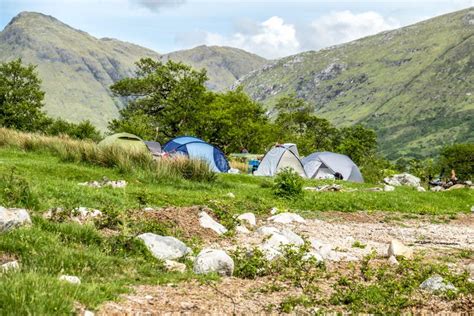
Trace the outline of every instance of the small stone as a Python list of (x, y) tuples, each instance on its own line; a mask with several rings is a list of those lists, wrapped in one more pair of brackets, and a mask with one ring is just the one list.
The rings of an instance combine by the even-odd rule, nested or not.
[(456, 184), (452, 186), (447, 189), (448, 191), (451, 190), (461, 189), (466, 188), (466, 186), (462, 184)]
[(383, 191), (388, 192), (390, 192), (395, 190), (395, 187), (391, 185), (385, 185), (383, 189)]
[(16, 261), (12, 261), (2, 264), (0, 267), (0, 272), (4, 272), (19, 270), (20, 268), (18, 261), (14, 260)]
[(227, 232), (228, 231), (224, 226), (217, 222), (205, 212), (203, 211), (199, 213), (199, 219), (201, 227), (208, 228), (212, 230), (218, 234), (221, 235)]
[(277, 214), (279, 211), (276, 207), (274, 207), (270, 210), (270, 214), (273, 215)]
[(186, 265), (182, 263), (171, 260), (165, 260), (164, 264), (167, 271), (174, 272), (179, 272), (184, 273), (186, 270)]
[(216, 249), (203, 249), (198, 255), (195, 260), (193, 269), (196, 274), (205, 274), (213, 272), (220, 274), (222, 276), (232, 276), (234, 268), (234, 261), (225, 251)]
[(94, 312), (87, 310), (85, 310), (83, 316), (94, 316), (95, 315)]
[(388, 249), (388, 257), (393, 256), (397, 257), (398, 256), (402, 256), (408, 259), (412, 258), (413, 256), (413, 250), (410, 248), (406, 246), (400, 241), (396, 239), (393, 239), (390, 243)]
[(258, 233), (264, 236), (269, 236), (275, 233), (280, 233), (279, 229), (275, 228), (276, 227), (266, 226), (262, 226), (257, 229), (257, 233)]
[(395, 256), (391, 255), (388, 260), (388, 263), (391, 265), (395, 266), (399, 265), (399, 263), (396, 258)]
[(235, 197), (234, 193), (230, 192), (226, 194), (226, 197), (232, 198), (236, 198)]
[(150, 295), (146, 295), (144, 298), (147, 300), (152, 300), (154, 297)]
[(445, 189), (441, 186), (434, 186), (436, 187), (432, 187), (430, 190), (430, 191), (437, 192), (444, 191)]
[(245, 221), (248, 225), (252, 226), (256, 226), (256, 218), (254, 214), (249, 212), (248, 213), (244, 213), (238, 216), (237, 219), (241, 221)]
[(81, 283), (80, 279), (76, 276), (66, 275), (61, 275), (59, 278), (59, 280), (67, 282), (73, 284), (77, 284), (75, 285), (81, 284)]
[(8, 209), (0, 206), (0, 233), (8, 231), (21, 226), (27, 225), (31, 225), (31, 220), (27, 210), (23, 209), (14, 208)]
[(191, 253), (191, 249), (186, 246), (183, 242), (173, 237), (169, 236), (161, 236), (151, 233), (145, 233), (136, 237), (141, 239), (152, 254), (155, 257), (162, 260), (168, 260), (177, 259), (183, 257), (188, 254)]
[(415, 189), (419, 192), (426, 192), (426, 189), (423, 187), (420, 186)]
[(300, 246), (304, 244), (304, 240), (298, 235), (292, 231), (288, 229), (284, 229), (282, 230), (281, 230), (280, 234), (284, 236), (289, 240), (290, 244), (292, 244)]
[(277, 223), (285, 224), (289, 224), (293, 222), (303, 223), (306, 221), (299, 215), (294, 213), (286, 212), (285, 213), (281, 213), (273, 216), (268, 219), (271, 221), (273, 221)]
[(249, 234), (250, 232), (246, 227), (242, 225), (238, 225), (237, 227), (236, 225), (236, 229), (235, 227), (236, 232), (243, 234)]
[(450, 283), (445, 281), (442, 277), (438, 275), (435, 275), (425, 280), (420, 286), (421, 289), (431, 292), (444, 292), (448, 290), (455, 291), (457, 291), (457, 289), (454, 285)]
[(180, 302), (180, 305), (181, 309), (188, 310), (193, 309), (195, 306), (195, 304), (190, 302)]

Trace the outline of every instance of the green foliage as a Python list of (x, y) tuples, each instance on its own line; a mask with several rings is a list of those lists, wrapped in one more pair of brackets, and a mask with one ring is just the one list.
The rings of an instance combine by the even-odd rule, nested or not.
[(0, 205), (11, 207), (22, 207), (30, 209), (37, 209), (39, 204), (38, 197), (35, 193), (30, 186), (29, 182), (24, 178), (18, 175), (16, 169), (13, 167), (12, 169), (5, 172), (0, 172)]
[(474, 143), (469, 143), (467, 144), (456, 144), (444, 147), (441, 151), (439, 164), (441, 169), (448, 173), (451, 169), (455, 169), (457, 177), (461, 180), (468, 180), (473, 179), (474, 175)]
[(368, 183), (378, 183), (386, 177), (391, 176), (396, 173), (395, 166), (385, 159), (377, 155), (371, 155), (364, 157), (363, 161), (361, 165), (359, 165), (360, 170), (364, 178), (364, 181)]
[(362, 164), (366, 158), (374, 155), (377, 147), (377, 137), (375, 131), (367, 128), (361, 125), (354, 125), (356, 126), (342, 128), (338, 133), (336, 151), (350, 157), (356, 165)]
[(102, 138), (100, 132), (94, 127), (90, 121), (83, 121), (79, 123), (73, 123), (66, 121), (62, 119), (51, 119), (49, 122), (45, 123), (42, 129), (45, 134), (54, 136), (61, 135), (66, 135), (74, 139), (82, 139), (80, 140), (89, 139), (94, 141), (98, 141)]
[(34, 131), (38, 129), (46, 118), (44, 114), (41, 110), (43, 106), (44, 93), (41, 89), (41, 81), (38, 77), (35, 66), (31, 65), (23, 66), (21, 59), (17, 59), (9, 62), (0, 63), (0, 126), (26, 131)]
[(273, 188), (273, 193), (277, 196), (285, 198), (292, 198), (303, 194), (303, 180), (300, 175), (295, 172), (292, 168), (287, 167), (282, 170), (275, 176), (274, 181)]
[(237, 248), (236, 250), (231, 253), (231, 255), (234, 261), (234, 276), (241, 278), (248, 279), (254, 279), (258, 277), (264, 276), (270, 273), (270, 261), (267, 260), (263, 252), (259, 248), (255, 248), (251, 250), (241, 248)]

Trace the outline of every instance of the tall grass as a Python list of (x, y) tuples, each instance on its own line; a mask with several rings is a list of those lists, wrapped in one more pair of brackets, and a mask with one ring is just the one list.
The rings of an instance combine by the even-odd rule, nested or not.
[(39, 151), (44, 152), (48, 152), (58, 157), (62, 161), (67, 162), (84, 163), (96, 165), (104, 167), (115, 168), (124, 173), (137, 172), (145, 173), (147, 176), (157, 180), (168, 179), (187, 179), (196, 181), (213, 182), (217, 176), (209, 169), (209, 165), (204, 161), (196, 160), (191, 160), (185, 157), (179, 157), (155, 160), (149, 152), (133, 149), (126, 149), (120, 146), (114, 146), (100, 147), (92, 141), (82, 140), (75, 140), (65, 136), (52, 137), (38, 134), (26, 133), (16, 131), (4, 128), (0, 128), (0, 147), (12, 147), (31, 152)]

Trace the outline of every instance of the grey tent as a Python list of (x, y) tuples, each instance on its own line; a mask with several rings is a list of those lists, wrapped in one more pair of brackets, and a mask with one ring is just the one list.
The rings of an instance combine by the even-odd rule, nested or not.
[(340, 173), (345, 181), (346, 180), (356, 182), (364, 182), (363, 178), (357, 165), (348, 157), (344, 155), (330, 152), (316, 152), (302, 159), (302, 161), (306, 173), (309, 178), (324, 179), (324, 178), (333, 177), (336, 173)]
[(162, 153), (162, 149), (160, 144), (159, 142), (151, 141), (144, 141), (144, 142), (148, 149), (152, 154), (154, 156), (158, 156)]
[(306, 178), (306, 174), (302, 163), (299, 158), (298, 151), (295, 144), (284, 144), (282, 145), (276, 146), (266, 153), (254, 175), (261, 176), (272, 176), (276, 175), (279, 171), (287, 167), (291, 168), (301, 176)]

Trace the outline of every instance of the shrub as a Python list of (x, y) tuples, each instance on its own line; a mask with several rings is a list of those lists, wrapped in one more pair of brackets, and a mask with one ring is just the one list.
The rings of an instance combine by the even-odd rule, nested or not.
[(303, 179), (291, 168), (285, 168), (275, 177), (273, 187), (273, 193), (279, 197), (290, 198), (303, 194)]
[(268, 274), (270, 270), (270, 262), (266, 258), (264, 254), (260, 249), (256, 248), (250, 250), (238, 248), (231, 254), (235, 264), (234, 271), (234, 276), (246, 279), (254, 279), (258, 277), (264, 276)]
[(449, 146), (443, 148), (440, 154), (440, 159), (439, 163), (442, 170), (449, 175), (449, 171), (453, 168), (456, 172), (457, 176), (460, 180), (469, 180), (473, 178), (474, 172), (474, 144), (470, 143), (466, 144), (456, 144)]

